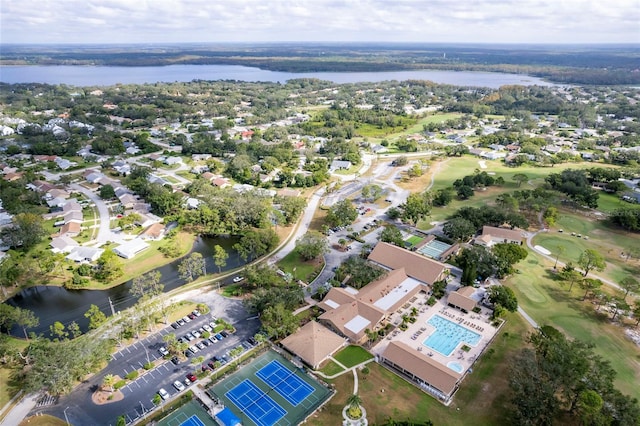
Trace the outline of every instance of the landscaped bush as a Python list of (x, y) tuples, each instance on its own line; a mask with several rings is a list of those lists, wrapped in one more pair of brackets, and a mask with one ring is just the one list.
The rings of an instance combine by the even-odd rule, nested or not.
[(126, 385), (126, 381), (123, 379), (122, 379), (118, 381), (114, 384), (114, 389), (119, 389), (125, 386)]
[(143, 368), (146, 370), (151, 370), (154, 366), (155, 365), (151, 362), (144, 364)]
[(129, 380), (135, 380), (139, 375), (138, 371), (136, 370), (134, 370), (126, 375), (125, 378)]
[(426, 303), (430, 306), (431, 306), (435, 305), (436, 301), (436, 300), (432, 295), (427, 301)]
[(479, 313), (481, 312), (481, 308), (476, 306), (477, 307), (474, 307), (472, 311), (475, 313)]

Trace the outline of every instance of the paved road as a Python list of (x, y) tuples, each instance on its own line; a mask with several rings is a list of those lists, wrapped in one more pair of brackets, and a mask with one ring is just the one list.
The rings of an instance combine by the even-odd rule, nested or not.
[(241, 301), (223, 298), (212, 291), (200, 292), (194, 297), (194, 301), (208, 301), (212, 310), (211, 314), (204, 315), (176, 330), (168, 327), (114, 354), (111, 361), (106, 368), (76, 388), (72, 393), (61, 398), (55, 406), (34, 409), (30, 415), (40, 412), (50, 414), (63, 419), (65, 410), (70, 422), (75, 425), (114, 425), (119, 415), (124, 415), (130, 420), (143, 415), (153, 407), (152, 399), (159, 388), (164, 387), (172, 397), (179, 392), (171, 384), (176, 380), (184, 380), (187, 373), (199, 368), (200, 364), (194, 366), (185, 360), (177, 366), (168, 361), (122, 388), (124, 400), (103, 405), (95, 405), (90, 398), (106, 374), (116, 374), (122, 376), (147, 362), (147, 356), (152, 360), (161, 357), (157, 349), (163, 345), (162, 336), (174, 331), (178, 337), (197, 329), (211, 320), (211, 315), (228, 320), (236, 327), (237, 332), (229, 337), (207, 347), (196, 355), (204, 355), (207, 362), (215, 355), (223, 355), (242, 341), (256, 334), (259, 328), (259, 320), (249, 316)]
[(109, 241), (113, 241), (113, 237), (110, 228), (110, 216), (108, 208), (106, 204), (97, 194), (85, 187), (74, 183), (69, 186), (74, 190), (80, 192), (86, 196), (95, 204), (99, 214), (99, 229), (96, 241), (99, 246)]

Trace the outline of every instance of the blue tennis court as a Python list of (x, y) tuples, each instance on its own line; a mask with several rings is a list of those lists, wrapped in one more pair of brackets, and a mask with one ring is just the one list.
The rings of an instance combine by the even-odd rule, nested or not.
[(231, 401), (254, 421), (259, 426), (271, 426), (277, 423), (283, 417), (288, 413), (285, 410), (247, 378), (245, 379), (225, 394)]
[(195, 415), (193, 415), (179, 425), (181, 426), (205, 426), (203, 422)]
[(268, 386), (272, 388), (292, 405), (297, 406), (309, 396), (314, 390), (314, 388), (297, 376), (294, 371), (289, 370), (277, 360), (273, 360), (256, 372), (256, 375), (265, 382)]

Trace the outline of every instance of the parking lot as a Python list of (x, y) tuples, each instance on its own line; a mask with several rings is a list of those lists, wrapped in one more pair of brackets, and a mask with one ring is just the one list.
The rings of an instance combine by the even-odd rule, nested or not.
[[(187, 376), (201, 370), (202, 364), (191, 364), (193, 358), (203, 356), (205, 366), (216, 357), (223, 359), (231, 350), (254, 336), (259, 329), (259, 319), (249, 316), (240, 301), (232, 300), (211, 293), (199, 297), (201, 303), (203, 298), (212, 309), (210, 313), (202, 315), (175, 329), (169, 325), (157, 332), (121, 349), (112, 355), (110, 363), (100, 372), (78, 386), (72, 393), (61, 398), (55, 406), (46, 407), (38, 411), (63, 418), (65, 410), (71, 424), (113, 425), (120, 415), (124, 415), (128, 423), (138, 418), (146, 416), (155, 406), (153, 399), (160, 389), (167, 391), (165, 397), (167, 401), (182, 392), (172, 385), (177, 381), (184, 384), (185, 390), (198, 383), (189, 381)], [(206, 346), (175, 364), (168, 360), (164, 360), (148, 372), (141, 369), (149, 362), (156, 362), (163, 357), (159, 350), (166, 345), (162, 338), (170, 333), (174, 333), (178, 339), (209, 324), (217, 318), (223, 318), (235, 327), (236, 332)], [(120, 390), (124, 396), (122, 400), (99, 405), (92, 402), (92, 395), (101, 385), (105, 375), (110, 374), (122, 377), (135, 370), (145, 372), (135, 379), (127, 382)], [(202, 337), (191, 340), (190, 347), (203, 341)]]

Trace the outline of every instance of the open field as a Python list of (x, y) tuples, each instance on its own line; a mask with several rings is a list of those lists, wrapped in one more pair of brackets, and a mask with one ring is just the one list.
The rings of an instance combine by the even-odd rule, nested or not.
[(67, 426), (67, 422), (54, 416), (46, 415), (40, 416), (33, 416), (23, 420), (19, 426)]
[[(524, 343), (524, 339), (530, 330), (522, 318), (514, 314), (509, 314), (507, 322), (487, 353), (476, 363), (472, 373), (464, 381), (452, 404), (448, 407), (441, 404), (433, 398), (388, 370), (375, 363), (368, 363), (369, 374), (358, 370), (359, 384), (359, 395), (367, 412), (368, 424), (381, 424), (391, 417), (396, 420), (404, 420), (409, 419), (416, 422), (423, 422), (429, 419), (436, 425), (493, 425), (506, 423), (506, 400), (508, 396), (508, 386), (505, 371), (509, 360)], [(321, 412), (315, 414), (309, 421), (310, 425), (338, 424), (341, 418), (341, 411), (353, 390), (353, 375), (349, 373), (329, 381), (335, 385), (337, 393)]]
[[(635, 258), (628, 260), (622, 254), (640, 246), (640, 235), (609, 227), (598, 220), (587, 218), (579, 214), (574, 214), (562, 211), (562, 214), (556, 226), (547, 233), (538, 234), (533, 240), (534, 244), (540, 245), (552, 252), (554, 257), (558, 251), (558, 247), (562, 247), (565, 251), (559, 255), (559, 260), (566, 263), (571, 261), (575, 266), (581, 253), (588, 248), (597, 250), (605, 259), (608, 267), (602, 272), (594, 272), (598, 275), (616, 282), (629, 275), (636, 276), (640, 275), (640, 261)], [(589, 236), (588, 240), (571, 235), (573, 233)], [(563, 229), (562, 233), (557, 231)]]
[(598, 314), (590, 301), (581, 301), (584, 291), (576, 284), (570, 293), (558, 282), (553, 280), (549, 272), (554, 264), (531, 252), (526, 259), (517, 265), (520, 272), (507, 280), (507, 284), (515, 291), (520, 305), (540, 325), (552, 325), (565, 333), (570, 337), (595, 344), (595, 352), (611, 362), (611, 365), (617, 373), (615, 385), (624, 393), (640, 398), (640, 389), (637, 385), (640, 381), (640, 348), (624, 336), (621, 327), (611, 324), (606, 316)]

